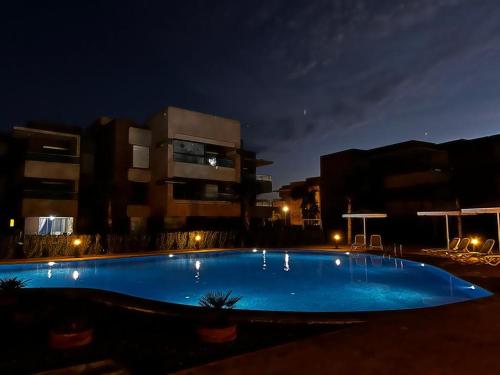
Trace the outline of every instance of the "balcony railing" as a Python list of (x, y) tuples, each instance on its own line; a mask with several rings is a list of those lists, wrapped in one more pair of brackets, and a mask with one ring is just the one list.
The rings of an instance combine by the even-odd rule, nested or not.
[(256, 206), (263, 207), (273, 207), (272, 201), (270, 200), (257, 200), (255, 204)]
[(174, 161), (188, 163), (205, 165), (209, 165), (214, 167), (218, 166), (221, 167), (234, 168), (234, 161), (230, 159), (219, 158), (215, 158), (178, 153), (174, 153)]
[(66, 163), (75, 164), (79, 164), (81, 159), (77, 156), (71, 155), (66, 155), (46, 153), (28, 152), (26, 155), (26, 159), (29, 160), (39, 161), (54, 162)]
[(44, 199), (57, 200), (74, 200), (78, 199), (78, 193), (74, 192), (49, 191), (33, 190), (24, 190), (23, 197), (28, 198)]
[(234, 195), (219, 194), (215, 195), (195, 194), (190, 194), (192, 195), (184, 196), (177, 196), (179, 197), (174, 196), (175, 201), (176, 200), (180, 200), (201, 201), (211, 201), (230, 202), (234, 202), (238, 200), (238, 197)]
[(272, 176), (267, 174), (257, 174), (256, 176), (256, 180), (259, 181), (268, 181), (272, 182)]

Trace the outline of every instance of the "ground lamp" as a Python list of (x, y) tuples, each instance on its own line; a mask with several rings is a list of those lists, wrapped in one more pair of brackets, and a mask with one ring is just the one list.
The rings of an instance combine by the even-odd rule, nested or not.
[(287, 223), (287, 214), (289, 210), (289, 207), (286, 205), (282, 207), (282, 211), (284, 212), (284, 220), (286, 226)]
[(80, 256), (79, 246), (80, 246), (82, 242), (81, 239), (77, 238), (75, 239), (74, 239), (72, 243), (75, 249), (75, 251), (74, 253), (76, 257), (80, 257), (81, 255)]
[(335, 248), (338, 249), (339, 247), (339, 242), (341, 238), (340, 234), (339, 233), (335, 233), (333, 237), (334, 239), (335, 244)]
[(201, 236), (200, 234), (196, 234), (195, 238), (196, 248), (197, 249), (201, 248), (200, 247)]

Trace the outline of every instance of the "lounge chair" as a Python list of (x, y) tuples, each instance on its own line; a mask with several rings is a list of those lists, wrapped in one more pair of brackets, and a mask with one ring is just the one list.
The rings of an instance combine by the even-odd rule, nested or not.
[(448, 251), (446, 250), (452, 251), (456, 250), (460, 242), (460, 238), (456, 237), (449, 242), (449, 248), (447, 249), (442, 248), (424, 249), (421, 251), (425, 252), (430, 253), (442, 251)]
[(351, 250), (362, 250), (366, 248), (365, 236), (362, 234), (357, 234), (356, 236), (355, 234), (355, 239), (351, 246)]
[(489, 239), (483, 242), (483, 243), (478, 250), (479, 251), (468, 251), (461, 253), (456, 253), (454, 254), (450, 253), (450, 257), (455, 260), (463, 260), (467, 258), (476, 257), (481, 257), (492, 253), (492, 250), (495, 244), (495, 240), (491, 239)]
[(495, 266), (500, 265), (500, 254), (486, 254), (478, 259), (478, 261), (484, 264)]
[(461, 254), (466, 253), (469, 251), (467, 249), (471, 239), (466, 237), (461, 239), (458, 245), (455, 249), (445, 250), (439, 251), (435, 251), (431, 253), (432, 255), (445, 256), (449, 256), (452, 254)]
[(376, 234), (374, 234), (370, 236), (370, 240), (369, 249), (372, 250), (379, 250), (383, 251), (384, 250), (383, 248), (381, 236)]

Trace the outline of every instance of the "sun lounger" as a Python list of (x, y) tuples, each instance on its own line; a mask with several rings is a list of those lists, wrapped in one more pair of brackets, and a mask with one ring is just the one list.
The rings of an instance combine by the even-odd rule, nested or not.
[(478, 261), (481, 263), (489, 265), (494, 266), (500, 265), (500, 254), (488, 254), (479, 258)]
[(467, 248), (470, 243), (470, 238), (465, 238), (461, 239), (457, 247), (453, 250), (452, 249), (448, 250), (435, 251), (430, 254), (434, 255), (443, 256), (448, 256), (451, 254), (457, 254), (466, 253), (468, 252)]
[(377, 234), (372, 234), (370, 237), (370, 242), (369, 249), (372, 250), (379, 250), (383, 251), (383, 248), (381, 236)]
[(455, 260), (461, 260), (472, 257), (481, 257), (492, 253), (492, 250), (495, 244), (495, 240), (491, 239), (489, 239), (483, 242), (483, 243), (477, 251), (468, 251), (460, 253), (456, 253), (454, 254), (450, 253), (450, 257)]
[(365, 236), (362, 234), (356, 234), (355, 237), (354, 243), (352, 243), (351, 248), (353, 250), (362, 250), (366, 249), (366, 247)]
[(426, 249), (421, 250), (424, 252), (430, 253), (442, 251), (455, 251), (458, 246), (460, 242), (460, 238), (456, 237), (452, 239), (449, 244), (449, 249), (440, 248)]

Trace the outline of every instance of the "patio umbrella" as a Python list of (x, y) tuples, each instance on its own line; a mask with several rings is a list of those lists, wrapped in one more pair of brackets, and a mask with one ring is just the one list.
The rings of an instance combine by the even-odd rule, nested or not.
[(455, 210), (453, 211), (421, 211), (417, 212), (418, 217), (419, 216), (444, 217), (445, 218), (446, 228), (446, 233), (447, 249), (449, 249), (450, 238), (449, 233), (449, 217), (452, 216), (475, 215), (472, 213), (464, 213), (459, 210)]
[(366, 219), (381, 218), (386, 218), (388, 214), (382, 213), (350, 213), (346, 214), (343, 214), (342, 217), (345, 218), (359, 218), (363, 220), (363, 224), (364, 244), (366, 245), (367, 238), (366, 233)]
[(497, 222), (497, 231), (498, 241), (499, 251), (500, 249), (500, 207), (486, 207), (482, 208), (473, 208), (463, 209), (460, 211), (464, 214), (496, 214)]

